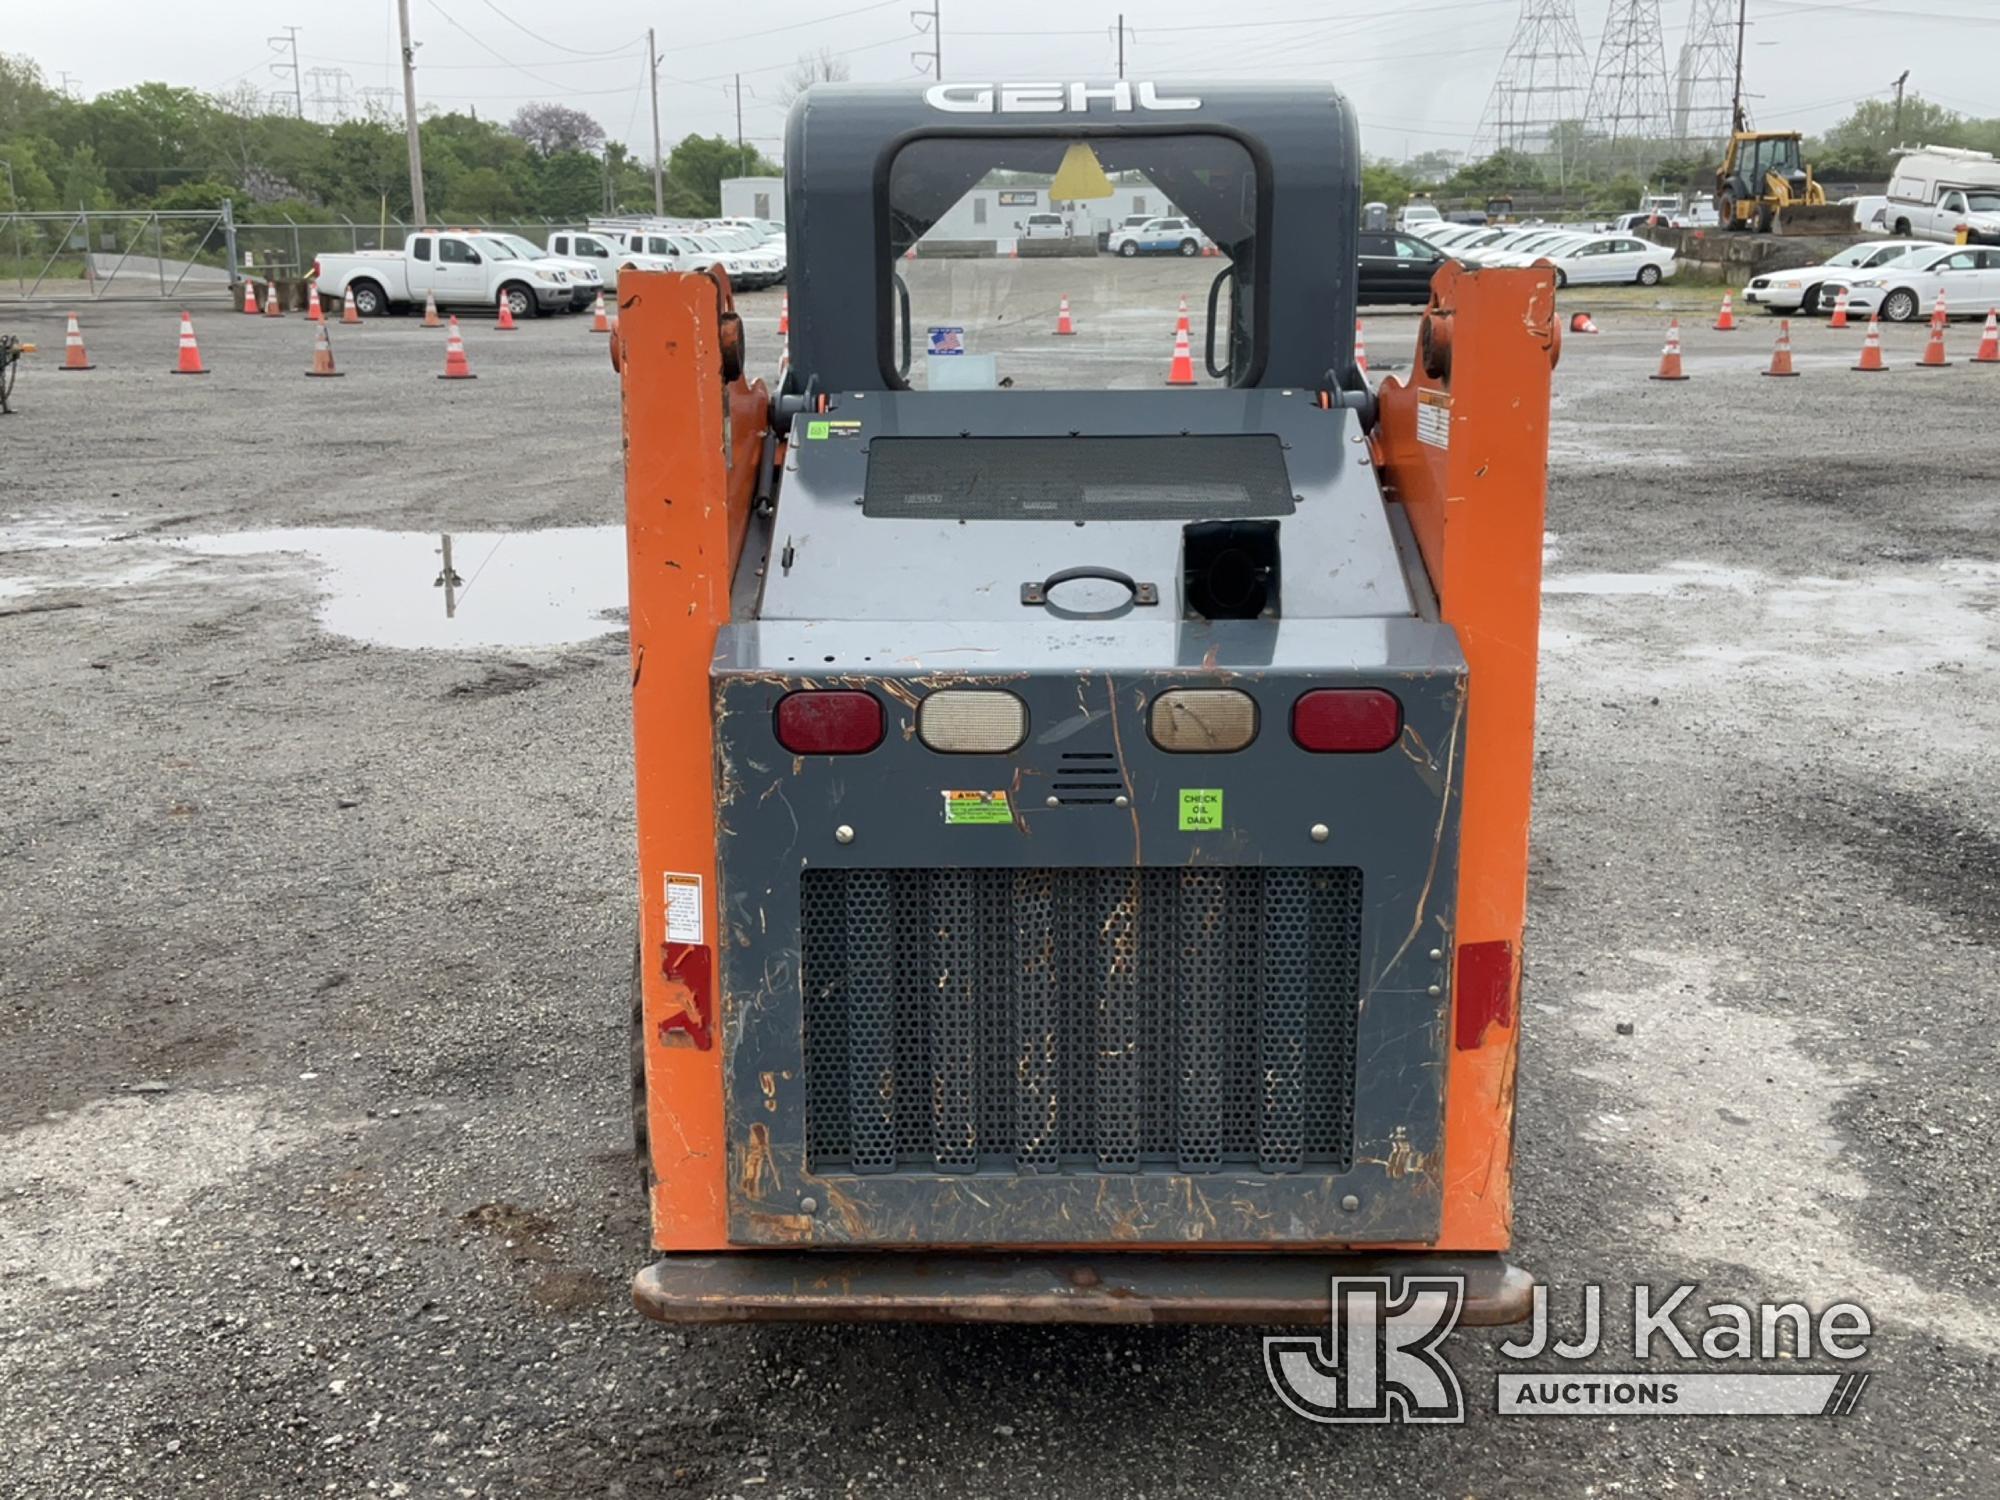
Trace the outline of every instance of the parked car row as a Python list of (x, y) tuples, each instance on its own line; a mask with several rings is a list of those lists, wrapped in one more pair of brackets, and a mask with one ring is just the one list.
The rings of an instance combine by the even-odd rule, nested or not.
[(1633, 236), (1599, 233), (1546, 225), (1507, 228), (1435, 223), (1424, 234), (1365, 232), (1360, 235), (1360, 299), (1365, 303), (1424, 301), (1434, 272), (1443, 259), (1454, 259), (1469, 265), (1526, 266), (1546, 259), (1555, 267), (1557, 284), (1628, 283), (1652, 286), (1673, 275), (1677, 267), (1675, 251)]
[(658, 221), (594, 221), (587, 231), (555, 231), (544, 248), (517, 234), (487, 229), (424, 230), (408, 236), (402, 249), (322, 254), (311, 269), (322, 295), (339, 299), (352, 290), (359, 314), (370, 317), (422, 305), (428, 297), (442, 307), (492, 306), (504, 295), (514, 318), (589, 308), (601, 293), (614, 289), (623, 268), (701, 270), (721, 265), (737, 288), (756, 289), (785, 280), (786, 258), (782, 224), (732, 219), (689, 223)]
[(2000, 248), (1927, 243), (1881, 262), (1828, 274), (1820, 288), (1815, 311), (1830, 314), (1842, 288), (1847, 289), (1849, 316), (1878, 316), (1887, 322), (1909, 322), (1928, 315), (1942, 294), (1950, 316), (1983, 318), (1990, 309), (2000, 305)]

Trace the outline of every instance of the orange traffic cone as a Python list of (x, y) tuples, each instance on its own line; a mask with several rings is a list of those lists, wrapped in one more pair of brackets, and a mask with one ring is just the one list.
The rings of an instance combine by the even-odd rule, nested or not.
[(1601, 331), (1587, 312), (1578, 312), (1573, 315), (1570, 325), (1570, 332), (1584, 334), (1597, 334)]
[(308, 321), (317, 323), (324, 322), (324, 314), (315, 279), (307, 284), (307, 315)]
[(267, 293), (263, 315), (268, 318), (278, 318), (284, 315), (275, 280), (267, 283)]
[(445, 370), (439, 379), (476, 379), (470, 368), (456, 317), (449, 319)]
[(1076, 333), (1069, 300), (1066, 294), (1060, 297), (1057, 322), (1054, 332), (1058, 336), (1072, 336)]
[(904, 260), (915, 260), (917, 258), (917, 247), (913, 244), (906, 252), (904, 256)]
[(186, 375), (199, 375), (208, 373), (201, 359), (193, 328), (190, 314), (183, 310), (179, 339), (178, 365), (171, 373)]
[(1793, 377), (1800, 373), (1793, 368), (1793, 353), (1791, 345), (1788, 320), (1781, 320), (1770, 366), (1761, 374), (1777, 377)]
[(513, 331), (516, 327), (507, 292), (503, 289), (498, 295), (497, 303), (498, 313), (495, 328), (499, 331)]
[(1713, 327), (1717, 331), (1734, 331), (1738, 326), (1734, 318), (1732, 293), (1725, 291), (1719, 315)]
[(781, 295), (781, 306), (777, 329), (778, 335), (782, 338), (789, 335), (789, 296), (788, 292)]
[(244, 282), (244, 298), (242, 312), (254, 316), (259, 315), (259, 307), (253, 282), (246, 278)]
[(1930, 327), (1928, 340), (1924, 351), (1916, 365), (1920, 368), (1947, 368), (1952, 362), (1947, 359), (1945, 349), (1946, 325), (1935, 321)]
[(68, 371), (84, 371), (94, 369), (94, 364), (89, 360), (81, 334), (77, 315), (72, 311), (68, 316), (65, 344), (65, 362), (58, 368)]
[(1650, 379), (1657, 381), (1683, 381), (1689, 378), (1683, 371), (1681, 342), (1678, 318), (1670, 321), (1658, 371)]
[(1869, 319), (1859, 362), (1852, 369), (1865, 372), (1879, 372), (1887, 369), (1882, 351), (1878, 317), (1872, 313)]
[(1848, 308), (1849, 294), (1847, 287), (1842, 286), (1838, 290), (1831, 318), (1828, 327), (1835, 329), (1843, 329), (1849, 326)]
[(1178, 332), (1190, 332), (1189, 310), (1186, 297), (1184, 295), (1179, 298), (1179, 303), (1176, 328)]
[(611, 330), (601, 289), (595, 298), (592, 328), (592, 333), (604, 333), (608, 334)]
[(1930, 320), (1930, 325), (1933, 330), (1944, 329), (1948, 324), (1948, 314), (1946, 297), (1944, 292), (1940, 289), (1935, 300)]
[(1978, 350), (1970, 360), (1974, 363), (2000, 363), (2000, 312), (1990, 308)]
[(338, 371), (335, 366), (326, 324), (323, 318), (317, 328), (312, 364), (305, 373), (310, 377), (326, 378), (340, 376), (343, 372)]
[(1358, 318), (1355, 327), (1354, 350), (1355, 368), (1365, 382), (1370, 378), (1365, 342), (1365, 331), (1362, 323)]
[(420, 326), (427, 328), (436, 328), (444, 326), (438, 312), (434, 291), (428, 292), (423, 320)]
[(1189, 331), (1184, 327), (1176, 331), (1174, 351), (1166, 383), (1170, 386), (1190, 386), (1197, 383), (1192, 362)]
[(344, 325), (357, 325), (362, 322), (351, 284), (344, 293), (341, 321)]

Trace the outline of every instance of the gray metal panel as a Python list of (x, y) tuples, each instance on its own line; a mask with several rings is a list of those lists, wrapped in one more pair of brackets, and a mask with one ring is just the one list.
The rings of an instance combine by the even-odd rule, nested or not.
[[(753, 625), (727, 629), (716, 681), (720, 796), (721, 1026), (731, 1158), (731, 1239), (743, 1244), (1049, 1243), (1111, 1238), (1143, 1243), (1351, 1243), (1433, 1240), (1438, 1228), (1449, 965), (1429, 953), (1450, 954), (1464, 671), (1449, 628), (1409, 621), (1263, 624), (1207, 629), (1198, 673), (1172, 665), (1202, 641), (1159, 625), (1059, 643), (1042, 627), (980, 633), (980, 655), (969, 664), (952, 653), (967, 627), (927, 627), (900, 665), (867, 626)], [(1360, 867), (1365, 885), (1354, 1165), (1346, 1174), (1169, 1171), (810, 1176), (805, 1167), (798, 907), (798, 871), (817, 864), (859, 869), (1099, 866), (1114, 864)], [(889, 707), (888, 739), (867, 757), (794, 758), (774, 741), (773, 705), (809, 672), (813, 681), (871, 686)], [(1011, 756), (939, 756), (914, 740), (914, 703), (930, 687), (1000, 677), (1030, 705), (1030, 740)], [(1169, 756), (1148, 741), (1143, 706), (1158, 689), (1188, 682), (1232, 681), (1259, 699), (1264, 728), (1251, 748), (1231, 756)], [(1291, 700), (1307, 686), (1388, 683), (1405, 704), (1405, 739), (1380, 755), (1310, 756), (1286, 734)], [(1043, 807), (1062, 752), (1111, 752), (1132, 791), (1129, 806)], [(1018, 812), (1011, 826), (946, 826), (943, 789), (1010, 789)], [(1179, 830), (1178, 791), (1189, 786), (1224, 788), (1225, 829), (1212, 835)], [(1308, 834), (1317, 821), (1331, 829), (1324, 844)]]
[(795, 102), (786, 128), (788, 272), (795, 292), (790, 338), (795, 386), (814, 378), (824, 390), (881, 390), (888, 386), (894, 265), (904, 246), (893, 242), (881, 196), (895, 152), (923, 134), (988, 134), (1083, 139), (1112, 132), (1213, 130), (1237, 135), (1259, 160), (1263, 199), (1257, 241), (1260, 335), (1267, 353), (1258, 385), (1308, 387), (1351, 365), (1356, 293), (1360, 168), (1357, 126), (1347, 99), (1324, 83), (1162, 82), (1161, 96), (1200, 98), (1198, 110), (1115, 111), (1108, 100), (1093, 99), (1081, 114), (943, 113), (926, 104), (923, 85), (819, 84)]
[(790, 565), (777, 561), (766, 577), (760, 612), (762, 619), (1018, 621), (1030, 612), (1019, 601), (1020, 584), (1077, 564), (1109, 565), (1160, 588), (1161, 604), (1132, 617), (1179, 616), (1180, 522), (893, 519), (862, 514), (869, 442), (877, 436), (946, 438), (1045, 434), (1151, 436), (1170, 443), (1182, 435), (1272, 433), (1281, 440), (1298, 508), (1279, 523), (1286, 617), (1412, 616), (1416, 610), (1355, 413), (1320, 409), (1308, 391), (1207, 390), (1187, 392), (852, 393), (834, 398), (826, 420), (848, 436), (811, 437), (812, 419), (794, 426), (775, 527), (776, 539), (792, 548)]

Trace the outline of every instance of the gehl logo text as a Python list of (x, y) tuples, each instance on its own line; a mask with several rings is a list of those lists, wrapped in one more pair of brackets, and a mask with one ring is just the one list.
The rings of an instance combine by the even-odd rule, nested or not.
[(1111, 112), (1195, 110), (1201, 108), (1201, 99), (1191, 96), (1163, 97), (1154, 83), (1121, 81), (1095, 85), (1083, 83), (956, 83), (932, 85), (925, 93), (926, 102), (936, 110), (954, 113), (1089, 113), (1094, 103), (1108, 105)]
[(1280, 1399), (1297, 1414), (1321, 1423), (1464, 1422), (1465, 1406), (1457, 1375), (1439, 1351), (1463, 1309), (1465, 1290), (1463, 1278), (1402, 1277), (1394, 1295), (1388, 1278), (1333, 1278), (1331, 1336), (1267, 1336), (1264, 1342), (1267, 1373)]

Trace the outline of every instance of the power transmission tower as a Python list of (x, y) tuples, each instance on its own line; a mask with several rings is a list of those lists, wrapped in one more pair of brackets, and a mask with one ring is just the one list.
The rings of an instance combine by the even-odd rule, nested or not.
[(1731, 0), (1692, 0), (1688, 32), (1678, 54), (1671, 133), (1675, 141), (1688, 148), (1711, 147), (1726, 138), (1732, 129), (1732, 87), (1735, 39)]
[(933, 0), (929, 10), (916, 10), (911, 12), (911, 17), (919, 32), (929, 34), (933, 45), (928, 53), (921, 52), (911, 53), (912, 63), (920, 69), (927, 67), (934, 80), (942, 81), (941, 30), (940, 0)]
[(293, 85), (293, 99), (296, 117), (304, 119), (303, 96), (297, 42), (297, 34), (302, 28), (295, 26), (284, 26), (287, 36), (266, 38), (272, 49), (289, 51), (289, 61), (270, 65), (272, 76), (282, 76), (289, 71)]
[(1584, 118), (1588, 92), (1588, 63), (1572, 0), (1522, 0), (1520, 15), (1500, 67), (1479, 128), (1479, 144), (1485, 152), (1514, 151), (1547, 159), (1553, 178), (1564, 185), (1576, 150), (1575, 132)]
[(1645, 175), (1669, 130), (1668, 94), (1660, 0), (1612, 0), (1596, 63), (1588, 104), (1590, 123), (1614, 148), (1626, 148), (1640, 175)]
[(313, 115), (314, 120), (326, 120), (330, 108), (331, 118), (336, 122), (345, 120), (349, 85), (353, 78), (345, 69), (318, 67), (306, 71), (305, 80), (313, 86), (308, 95), (314, 106)]

